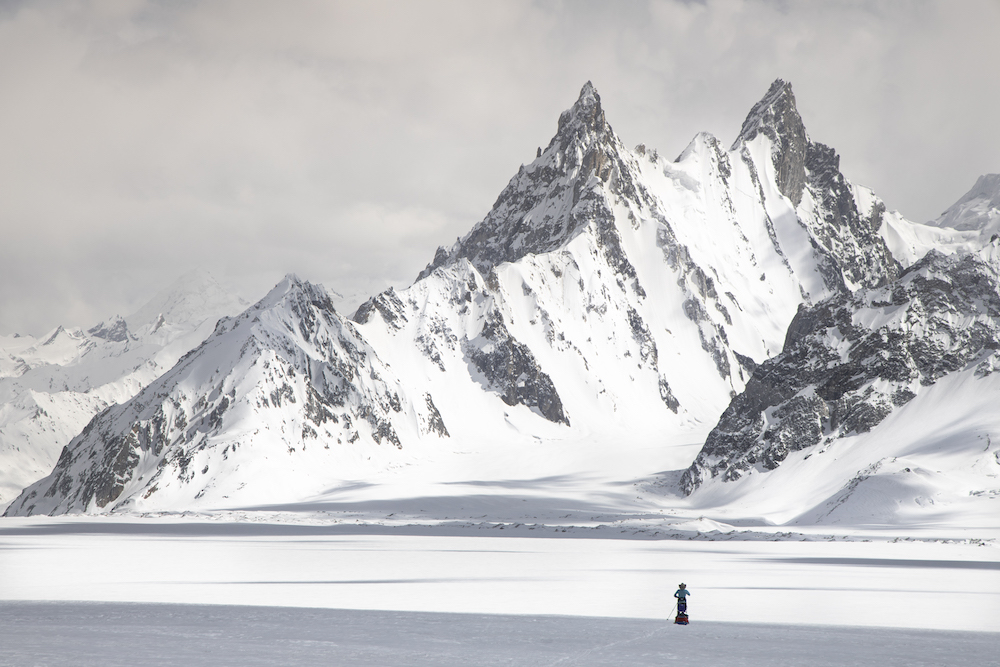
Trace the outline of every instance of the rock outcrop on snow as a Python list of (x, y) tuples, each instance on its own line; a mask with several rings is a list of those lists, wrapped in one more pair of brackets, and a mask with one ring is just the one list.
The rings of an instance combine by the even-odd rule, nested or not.
[(711, 478), (732, 481), (754, 471), (774, 470), (793, 451), (822, 446), (838, 438), (870, 431), (890, 414), (946, 375), (975, 364), (987, 375), (994, 369), (1000, 343), (1000, 243), (994, 241), (979, 252), (946, 256), (934, 251), (904, 272), (898, 280), (878, 288), (837, 295), (813, 306), (803, 306), (790, 324), (783, 352), (759, 366), (745, 389), (728, 407), (682, 480), (682, 489), (689, 494)]

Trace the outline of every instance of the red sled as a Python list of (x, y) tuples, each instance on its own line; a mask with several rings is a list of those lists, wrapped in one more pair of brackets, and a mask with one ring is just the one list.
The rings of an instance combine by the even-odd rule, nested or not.
[(674, 624), (685, 625), (689, 624), (688, 614), (684, 613), (678, 613), (675, 619)]

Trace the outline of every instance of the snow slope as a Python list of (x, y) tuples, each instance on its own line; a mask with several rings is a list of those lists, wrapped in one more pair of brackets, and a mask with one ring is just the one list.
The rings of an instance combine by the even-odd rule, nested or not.
[(207, 337), (218, 318), (242, 311), (248, 304), (223, 289), (208, 273), (192, 271), (161, 292), (137, 312), (125, 318), (115, 317), (88, 330), (57, 328), (43, 337), (19, 336), (0, 336), (0, 506), (6, 506), (23, 488), (51, 471), (63, 446), (79, 433), (92, 417), (109, 406), (130, 399), (140, 389), (174, 365), (179, 357)]
[(1000, 345), (1000, 245), (994, 240), (978, 252), (946, 256), (934, 251), (905, 271), (898, 281), (883, 288), (837, 297), (800, 311), (790, 326), (784, 352), (761, 366), (744, 392), (729, 406), (680, 483), (702, 508), (738, 503), (777, 523), (838, 523), (850, 525), (925, 525), (930, 523), (993, 526), (1000, 515), (1000, 451), (992, 442), (1000, 442), (1000, 418), (996, 410), (1000, 381), (995, 373)]
[[(498, 199), (491, 213), (450, 249), (442, 248), (412, 288), (386, 292), (365, 304), (355, 316), (365, 336), (400, 375), (404, 385), (433, 393), (455, 442), (495, 439), (508, 443), (536, 435), (547, 448), (555, 441), (611, 443), (623, 431), (640, 440), (656, 431), (661, 442), (688, 439), (712, 422), (761, 361), (780, 351), (786, 328), (799, 304), (862, 285), (886, 284), (898, 270), (878, 233), (883, 212), (869, 191), (864, 202), (855, 201), (854, 189), (837, 171), (835, 154), (804, 139), (798, 207), (780, 190), (774, 164), (782, 137), (771, 125), (774, 108), (800, 124), (789, 85), (779, 81), (751, 113), (738, 140), (728, 152), (711, 135), (699, 135), (674, 163), (663, 161), (653, 150), (625, 150), (605, 120), (596, 91), (588, 83), (574, 107), (562, 115), (556, 136), (531, 164), (522, 167)], [(498, 394), (508, 407), (501, 406), (489, 394)], [(820, 156), (806, 161), (806, 148)]]
[(1000, 174), (987, 174), (979, 177), (972, 189), (963, 196), (936, 219), (928, 224), (941, 228), (951, 228), (957, 230), (977, 233), (984, 241), (989, 239), (995, 234), (1000, 233)]
[(259, 302), (237, 317), (221, 319), (210, 337), (187, 355), (169, 372), (142, 389), (134, 399), (103, 411), (64, 449), (51, 476), (27, 489), (9, 508), (10, 513), (90, 511), (119, 506), (132, 509), (190, 506), (210, 492), (213, 503), (233, 495), (263, 503), (293, 494), (315, 494), (333, 479), (385, 464), (385, 448), (400, 448), (400, 437), (411, 439), (421, 432), (445, 436), (432, 397), (424, 395), (414, 404), (375, 352), (358, 335), (353, 324), (336, 313), (326, 290), (289, 276)]

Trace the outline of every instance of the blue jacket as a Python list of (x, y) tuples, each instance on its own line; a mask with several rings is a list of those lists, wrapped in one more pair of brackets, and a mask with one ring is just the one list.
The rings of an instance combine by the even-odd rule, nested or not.
[(674, 597), (685, 601), (686, 596), (691, 595), (691, 592), (685, 588), (686, 589), (679, 589), (675, 592)]

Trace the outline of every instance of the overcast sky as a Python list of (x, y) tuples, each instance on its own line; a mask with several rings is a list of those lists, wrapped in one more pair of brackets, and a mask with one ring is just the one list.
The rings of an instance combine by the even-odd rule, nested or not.
[(600, 92), (609, 122), (628, 146), (642, 143), (674, 158), (700, 130), (732, 143), (747, 112), (778, 76), (791, 82), (810, 138), (837, 148), (847, 178), (873, 188), (890, 207), (921, 223), (937, 216), (970, 188), (980, 174), (1000, 171), (999, 0), (844, 2), (314, 2), (8, 2), (0, 0), (0, 333), (43, 333), (56, 325), (89, 326), (116, 313), (126, 315), (185, 271), (202, 266), (254, 301), (289, 271), (350, 295), (407, 285), (435, 253), (484, 217), (504, 185), (554, 134), (559, 113), (573, 104), (583, 83), (591, 79)]

